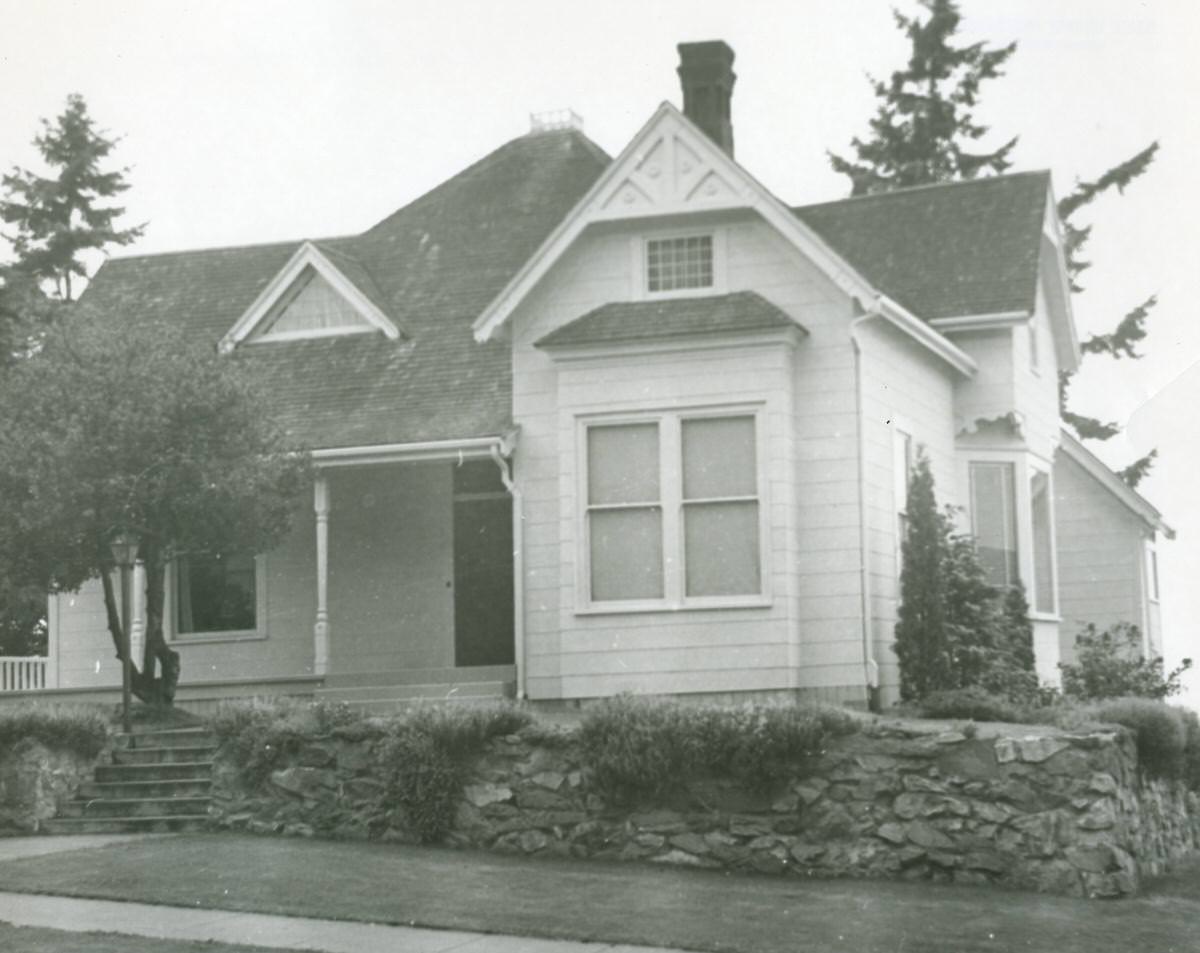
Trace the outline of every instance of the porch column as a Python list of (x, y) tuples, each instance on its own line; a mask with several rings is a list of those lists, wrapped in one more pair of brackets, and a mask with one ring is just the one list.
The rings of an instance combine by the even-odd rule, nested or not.
[(327, 477), (318, 474), (314, 481), (314, 507), (316, 522), (316, 550), (317, 594), (316, 617), (314, 627), (314, 675), (327, 675), (329, 658), (329, 625), (327, 600), (328, 582), (328, 529), (329, 497)]
[(131, 590), (129, 605), (130, 618), (129, 622), (131, 656), (134, 661), (143, 658), (146, 626), (145, 598), (146, 576), (144, 562), (139, 560), (134, 563), (131, 572)]

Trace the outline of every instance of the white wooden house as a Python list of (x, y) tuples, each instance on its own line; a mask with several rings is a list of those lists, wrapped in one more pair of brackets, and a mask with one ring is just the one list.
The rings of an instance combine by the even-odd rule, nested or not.
[[(1056, 376), (1079, 361), (1050, 175), (1039, 171), (792, 208), (766, 190), (733, 158), (731, 50), (720, 42), (681, 45), (684, 110), (663, 102), (614, 160), (569, 123), (539, 128), (499, 149), (358, 236), (111, 259), (90, 283), (86, 301), (128, 321), (169, 318), (182, 337), (198, 338), (247, 363), (268, 383), (276, 414), (316, 458), (316, 486), (288, 541), (269, 554), (181, 559), (169, 578), (168, 636), (183, 658), (182, 701), (232, 694), (283, 693), (364, 701), (417, 695), (506, 693), (558, 703), (627, 691), (720, 697), (807, 696), (858, 704), (895, 700), (898, 678), (892, 643), (907, 474), (919, 447), (929, 454), (941, 501), (959, 506), (996, 584), (1024, 580), (1033, 607), (1039, 674), (1056, 679), (1063, 619), (1087, 616), (1055, 541), (1063, 523), (1150, 505), (1106, 477), (1076, 478), (1083, 454), (1060, 430)], [(120, 681), (96, 585), (51, 599), (51, 687), (105, 697)], [(1151, 542), (1163, 528), (1156, 514), (1138, 530)]]

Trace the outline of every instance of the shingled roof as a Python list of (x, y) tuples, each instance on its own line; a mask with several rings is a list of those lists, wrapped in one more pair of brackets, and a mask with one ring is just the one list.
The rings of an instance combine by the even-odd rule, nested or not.
[(795, 208), (794, 212), (878, 289), (924, 320), (1013, 311), (1032, 311), (1035, 303), (1041, 235), (1050, 181), (1049, 172), (1029, 172), (955, 183), (911, 188), (887, 193)]
[(785, 313), (755, 292), (745, 291), (717, 296), (689, 297), (669, 300), (608, 303), (545, 335), (535, 343), (539, 347), (572, 347), (700, 335), (794, 329), (804, 330)]
[[(275, 412), (296, 440), (313, 447), (344, 447), (500, 435), (511, 426), (511, 361), (507, 342), (476, 343), (471, 324), (593, 184), (611, 159), (576, 130), (557, 130), (517, 138), (359, 235), (318, 240), (315, 245), (403, 331), (397, 342), (380, 335), (354, 335), (248, 346), (236, 350), (265, 383)], [(1033, 308), (1048, 174), (1026, 173), (800, 207), (793, 211), (879, 289), (924, 319)], [(85, 293), (85, 302), (130, 322), (171, 322), (182, 335), (215, 346), (304, 243), (291, 242), (111, 259), (101, 268)], [(755, 294), (689, 299), (691, 303), (609, 304), (542, 340), (545, 345), (642, 337), (653, 327), (656, 335), (796, 325)]]
[[(317, 245), (355, 284), (397, 318), (406, 335), (394, 342), (380, 335), (355, 335), (240, 347), (235, 354), (254, 365), (283, 424), (298, 441), (313, 447), (355, 446), (498, 435), (511, 426), (511, 368), (507, 343), (476, 344), (470, 323), (598, 177), (610, 158), (578, 131), (560, 130), (516, 138), (359, 236), (320, 240)], [(295, 242), (111, 259), (100, 269), (85, 294), (85, 302), (130, 322), (170, 321), (182, 335), (215, 345), (301, 246)]]

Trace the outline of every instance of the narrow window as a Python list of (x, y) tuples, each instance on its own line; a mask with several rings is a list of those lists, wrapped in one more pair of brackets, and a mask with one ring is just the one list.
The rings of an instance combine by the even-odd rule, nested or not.
[(981, 563), (989, 583), (998, 587), (1008, 587), (1019, 579), (1013, 465), (1009, 463), (974, 462), (970, 464), (970, 482), (972, 531)]
[(682, 464), (682, 494), (686, 596), (753, 595), (761, 591), (761, 580), (755, 425), (752, 415), (683, 420), (681, 424)]
[(257, 583), (255, 558), (244, 555), (192, 556), (180, 558), (176, 565), (176, 634), (181, 636), (254, 631), (257, 625)]
[(657, 423), (592, 426), (587, 432), (587, 516), (590, 545), (591, 597), (594, 601), (657, 599), (664, 598), (662, 527), (662, 508), (660, 482), (659, 429)]
[(903, 568), (903, 544), (907, 536), (908, 522), (908, 490), (911, 479), (913, 461), (912, 436), (899, 430), (893, 430), (893, 498), (897, 521), (896, 552), (897, 580)]
[(1030, 366), (1032, 371), (1038, 372), (1040, 362), (1038, 333), (1035, 319), (1031, 318), (1026, 327), (1027, 330)]
[(649, 292), (664, 292), (684, 289), (712, 287), (713, 283), (713, 252), (711, 235), (704, 235), (658, 240), (647, 240), (646, 245), (646, 266), (647, 288)]
[(1148, 543), (1146, 549), (1147, 573), (1147, 582), (1149, 599), (1156, 602), (1160, 600), (1157, 554), (1156, 549), (1152, 544)]
[(1055, 612), (1055, 597), (1053, 581), (1053, 546), (1050, 489), (1050, 479), (1048, 473), (1034, 472), (1031, 478), (1030, 493), (1032, 516), (1033, 557), (1034, 569), (1034, 608), (1036, 612), (1051, 613)]

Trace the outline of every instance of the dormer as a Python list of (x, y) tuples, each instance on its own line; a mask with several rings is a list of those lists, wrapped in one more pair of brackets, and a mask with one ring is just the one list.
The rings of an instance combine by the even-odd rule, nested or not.
[(362, 264), (347, 253), (305, 241), (221, 340), (219, 346), (221, 353), (229, 353), (238, 346), (364, 334), (381, 334), (392, 341), (404, 336), (384, 296)]

